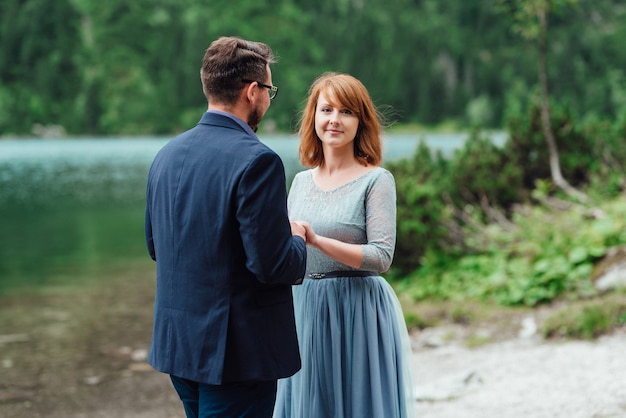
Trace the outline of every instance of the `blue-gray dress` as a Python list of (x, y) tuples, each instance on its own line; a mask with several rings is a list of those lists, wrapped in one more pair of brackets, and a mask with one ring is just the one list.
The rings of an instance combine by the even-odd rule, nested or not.
[[(407, 329), (399, 302), (391, 286), (379, 275), (374, 274), (366, 277), (306, 278), (302, 285), (293, 288), (296, 321), (303, 369), (290, 378), (279, 380), (274, 418), (290, 418), (375, 418), (414, 417), (411, 377), (411, 352)], [(396, 196), (394, 179), (389, 171), (379, 167), (348, 183), (328, 191), (321, 190), (313, 183), (311, 169), (296, 174), (289, 195), (289, 219), (308, 221), (319, 235), (347, 242), (363, 244), (363, 262), (360, 269), (383, 273), (390, 267), (395, 246), (396, 228)], [(328, 257), (318, 250), (308, 246), (307, 274), (353, 269)]]

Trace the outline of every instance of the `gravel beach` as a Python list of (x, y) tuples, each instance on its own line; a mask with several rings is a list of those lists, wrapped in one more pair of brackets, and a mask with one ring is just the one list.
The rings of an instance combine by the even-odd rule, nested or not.
[(594, 342), (581, 341), (553, 342), (542, 341), (538, 337), (510, 340), (470, 349), (455, 344), (427, 349), (419, 349), (414, 352), (414, 366), (419, 417), (438, 418), (593, 418), (626, 417), (626, 334), (623, 330), (612, 335), (603, 337)]

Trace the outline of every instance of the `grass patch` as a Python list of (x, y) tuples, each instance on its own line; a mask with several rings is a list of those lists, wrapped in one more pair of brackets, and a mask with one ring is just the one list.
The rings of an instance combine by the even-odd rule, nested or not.
[(408, 329), (418, 331), (430, 328), (458, 325), (467, 330), (463, 333), (466, 346), (472, 348), (495, 342), (519, 337), (523, 320), (531, 316), (537, 324), (537, 334), (546, 339), (581, 339), (592, 340), (626, 326), (626, 290), (602, 295), (586, 300), (570, 300), (564, 299), (555, 303), (538, 307), (509, 307), (469, 299), (460, 301), (434, 300), (412, 301), (408, 295), (399, 294)]
[(521, 325), (522, 318), (532, 314), (532, 309), (528, 308), (508, 307), (468, 300), (459, 301), (441, 300), (428, 300), (416, 302), (412, 301), (405, 295), (399, 295), (401, 300), (407, 326), (411, 330), (422, 330), (427, 328), (450, 325), (461, 326), (467, 330), (467, 345), (475, 347), (490, 342), (516, 337)]
[(465, 345), (469, 348), (476, 348), (493, 342), (493, 339), (489, 336), (477, 334), (472, 334), (466, 341)]
[(596, 299), (570, 304), (554, 312), (545, 319), (541, 331), (545, 338), (593, 339), (610, 332), (614, 329), (626, 325), (626, 299), (623, 292), (618, 292)]

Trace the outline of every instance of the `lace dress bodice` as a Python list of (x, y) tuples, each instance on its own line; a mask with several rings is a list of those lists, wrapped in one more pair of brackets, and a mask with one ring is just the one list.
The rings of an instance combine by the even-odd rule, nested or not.
[[(363, 260), (360, 270), (383, 272), (388, 270), (392, 263), (396, 237), (396, 194), (394, 178), (389, 171), (379, 166), (351, 181), (331, 190), (321, 190), (312, 180), (312, 169), (298, 173), (293, 180), (288, 198), (289, 216), (291, 220), (303, 220), (309, 222), (317, 234), (342, 241), (362, 245), (363, 253)], [(306, 273), (320, 273), (339, 270), (354, 270), (350, 267), (334, 260), (315, 248), (307, 246), (308, 255)]]

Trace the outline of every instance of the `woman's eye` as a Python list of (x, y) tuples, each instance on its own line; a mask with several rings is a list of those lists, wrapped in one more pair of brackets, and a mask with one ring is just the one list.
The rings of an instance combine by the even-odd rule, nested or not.
[(352, 113), (352, 111), (348, 109), (344, 109), (343, 108), (342, 113), (349, 115), (353, 114)]

